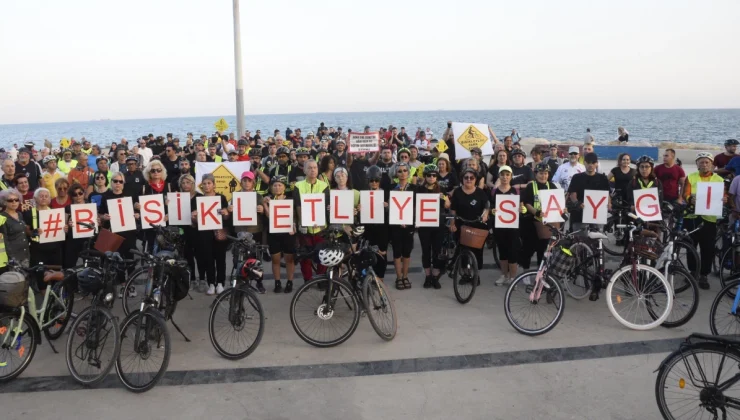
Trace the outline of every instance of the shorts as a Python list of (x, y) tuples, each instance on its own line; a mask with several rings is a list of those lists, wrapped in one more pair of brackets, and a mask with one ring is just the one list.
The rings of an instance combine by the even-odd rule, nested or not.
[(267, 235), (269, 250), (272, 255), (280, 253), (285, 254), (295, 254), (296, 244), (296, 236), (288, 233), (281, 233), (279, 234), (271, 234)]
[(414, 243), (414, 228), (402, 228), (399, 226), (391, 226), (391, 241), (393, 249), (393, 259), (406, 258), (410, 258)]

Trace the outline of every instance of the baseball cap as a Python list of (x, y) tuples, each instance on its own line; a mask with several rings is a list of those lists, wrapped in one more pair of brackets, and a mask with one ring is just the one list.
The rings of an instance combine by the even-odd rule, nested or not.
[(101, 156), (96, 159), (96, 163), (104, 160), (104, 161), (108, 162), (108, 158), (104, 156)]
[(569, 154), (576, 153), (576, 154), (580, 153), (580, 151), (578, 147), (576, 146), (570, 146), (568, 152)]
[(505, 166), (501, 166), (498, 171), (499, 174), (504, 171), (507, 171), (511, 173), (512, 171), (511, 167), (507, 165), (503, 165)]
[(242, 172), (241, 179), (247, 178), (253, 180), (255, 179), (255, 177), (254, 173), (249, 171)]

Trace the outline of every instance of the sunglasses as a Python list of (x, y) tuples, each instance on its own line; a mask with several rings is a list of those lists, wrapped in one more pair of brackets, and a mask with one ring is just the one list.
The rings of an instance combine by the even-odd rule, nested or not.
[(477, 179), (473, 176), (466, 176), (462, 178), (465, 180), (473, 180)]
[(115, 184), (122, 184), (125, 182), (122, 180), (112, 180), (111, 182)]
[(59, 191), (64, 191), (68, 190), (68, 187), (61, 187), (56, 189)]
[(21, 200), (17, 199), (7, 199), (6, 202), (11, 203), (17, 203)]
[(401, 173), (406, 173), (409, 171), (406, 169), (400, 169), (396, 172)]
[(437, 178), (437, 174), (427, 174), (426, 177)]
[(84, 196), (84, 192), (83, 191), (79, 191), (75, 193), (72, 195), (76, 197), (83, 196)]
[(571, 153), (568, 155), (573, 156), (577, 155), (580, 153)]
[(106, 176), (97, 176), (96, 179), (104, 179), (102, 180), (106, 179)]
[(155, 169), (151, 169), (150, 172), (159, 173), (163, 172), (162, 171), (162, 169), (161, 169), (153, 168)]
[(371, 179), (367, 182), (372, 183), (379, 183), (380, 181), (380, 179)]

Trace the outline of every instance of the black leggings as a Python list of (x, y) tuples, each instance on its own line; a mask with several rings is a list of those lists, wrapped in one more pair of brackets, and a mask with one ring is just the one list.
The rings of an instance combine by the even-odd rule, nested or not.
[[(184, 256), (188, 263), (190, 274), (190, 280), (192, 281), (196, 279), (196, 252), (198, 240), (197, 230), (191, 227), (184, 227)], [(198, 273), (198, 279), (203, 280), (205, 279), (205, 266), (200, 263), (197, 265)]]
[(391, 226), (391, 241), (393, 248), (393, 259), (406, 258), (410, 258), (414, 243), (414, 227), (409, 227), (403, 228), (399, 226)]
[(205, 276), (209, 285), (221, 284), (225, 284), (226, 272), (226, 251), (229, 241), (215, 241), (213, 231), (199, 231), (199, 237), (201, 240), (197, 249), (199, 257), (198, 264), (200, 268), (201, 264), (205, 270)]
[[(690, 231), (695, 229), (703, 221), (702, 227), (696, 232), (690, 236), (694, 242), (695, 246), (698, 246), (700, 254), (700, 276), (708, 276), (711, 272), (715, 249), (716, 223), (709, 222), (698, 217), (694, 219), (684, 219), (684, 226), (686, 230)], [(696, 260), (688, 254), (689, 257), (687, 263), (691, 272), (696, 271)]]
[(30, 266), (32, 267), (42, 263), (45, 265), (58, 265), (62, 266), (64, 262), (62, 247), (57, 246), (49, 247), (44, 247), (45, 244), (41, 246), (33, 241), (30, 246)]
[(522, 245), (518, 229), (494, 228), (494, 235), (499, 255), (499, 260), (515, 263), (518, 256), (521, 250)]
[(444, 262), (439, 260), (439, 257), (445, 232), (443, 231), (447, 228), (431, 227), (422, 227), (417, 230), (422, 250), (422, 266), (425, 270), (429, 268), (442, 269), (444, 266)]
[[(539, 240), (536, 228), (533, 220), (529, 219), (530, 220), (520, 220), (520, 232), (519, 232), (522, 244), (520, 253), (518, 258), (518, 262), (523, 269), (526, 270), (530, 268), (532, 256), (536, 253)], [(538, 260), (540, 257), (538, 253)]]
[(65, 244), (64, 262), (63, 267), (66, 268), (72, 268), (76, 267), (80, 252), (85, 249), (85, 245), (88, 239), (86, 238), (78, 238), (76, 239), (72, 238), (70, 233), (67, 237)]

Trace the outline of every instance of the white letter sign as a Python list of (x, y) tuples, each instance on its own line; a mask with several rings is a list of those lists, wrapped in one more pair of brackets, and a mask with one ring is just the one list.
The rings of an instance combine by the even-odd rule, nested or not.
[(177, 193), (167, 193), (168, 207), (168, 225), (185, 225), (190, 226), (192, 222), (191, 198), (189, 193), (175, 192)]
[(518, 195), (508, 194), (496, 194), (496, 201), (495, 228), (519, 228), (520, 198)]
[(609, 192), (607, 191), (593, 190), (584, 190), (584, 205), (582, 223), (591, 224), (600, 224), (604, 225), (607, 223), (608, 213), (608, 200)]
[(134, 216), (133, 202), (131, 197), (125, 197), (106, 201), (110, 218), (111, 230), (114, 233), (133, 230), (136, 230), (136, 220)]
[(539, 190), (538, 196), (541, 207), (543, 223), (564, 222), (564, 220), (561, 216), (565, 208), (565, 201), (564, 190), (557, 188), (559, 189), (547, 190)]
[(389, 225), (413, 225), (414, 223), (413, 192), (403, 191), (390, 191), (389, 214)]
[(325, 195), (322, 193), (318, 193), (314, 194), (301, 194), (301, 225), (304, 227), (309, 227), (322, 226), (326, 225), (326, 210)]
[(63, 229), (65, 224), (65, 212), (63, 208), (58, 209), (40, 210), (38, 211), (39, 235), (39, 243), (45, 243), (56, 242), (65, 240), (65, 233)]
[(140, 217), (142, 229), (150, 229), (154, 225), (162, 226), (166, 225), (164, 207), (164, 200), (162, 194), (152, 194), (154, 195), (141, 196), (139, 197), (140, 211)]
[(330, 190), (330, 223), (335, 224), (353, 224), (354, 220), (354, 199), (355, 201), (354, 191), (350, 190)]
[(379, 133), (377, 132), (365, 133), (353, 132), (348, 134), (347, 141), (348, 153), (356, 153), (377, 152), (379, 149)]
[[(221, 208), (221, 197), (217, 195), (218, 196), (204, 196), (196, 198), (197, 214), (197, 224), (198, 230), (217, 230), (223, 228), (222, 216), (220, 212)], [(202, 246), (206, 246), (206, 244), (201, 244)]]
[(269, 216), (270, 224), (269, 233), (291, 233), (293, 229), (293, 216), (294, 212), (293, 207), (293, 200), (271, 200), (269, 203)]
[(97, 226), (97, 220), (98, 216), (97, 211), (97, 205), (94, 203), (87, 204), (72, 204), (70, 208), (72, 214), (71, 217), (74, 222), (73, 233), (73, 239), (82, 238), (88, 238), (94, 236), (94, 230), (77, 224), (78, 222), (82, 222)]
[(415, 222), (417, 227), (440, 227), (440, 194), (434, 194), (424, 193), (422, 194), (416, 194), (416, 213)]
[(662, 220), (661, 210), (658, 191), (658, 188), (649, 188), (647, 189), (634, 190), (634, 194), (635, 212), (638, 217), (645, 221), (655, 221)]
[(698, 215), (714, 216), (721, 217), (723, 212), (723, 206), (724, 186), (722, 182), (698, 182), (696, 195), (695, 214)]
[(360, 192), (360, 218), (362, 224), (385, 224), (384, 199), (384, 190), (378, 190), (368, 191), (364, 190)]
[(251, 192), (236, 192), (232, 194), (233, 199), (232, 203), (233, 207), (233, 212), (232, 217), (234, 226), (257, 226), (257, 193), (253, 191)]

